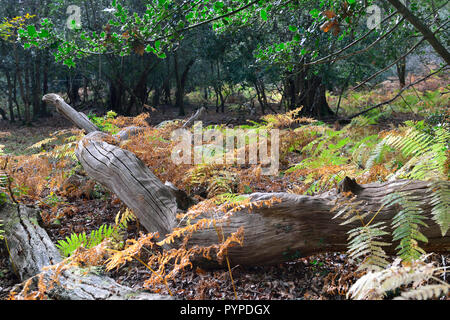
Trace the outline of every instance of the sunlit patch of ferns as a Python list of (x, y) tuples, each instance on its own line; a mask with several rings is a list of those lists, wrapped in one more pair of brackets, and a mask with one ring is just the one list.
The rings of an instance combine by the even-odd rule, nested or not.
[(450, 129), (443, 127), (439, 127), (433, 128), (432, 133), (425, 132), (414, 127), (404, 127), (398, 132), (392, 132), (385, 137), (375, 148), (365, 166), (369, 168), (375, 163), (382, 161), (384, 153), (389, 150), (389, 147), (400, 152), (407, 161), (400, 171), (395, 173), (396, 177), (419, 180), (428, 180), (449, 179), (449, 161), (450, 155), (449, 151), (450, 139)]
[(92, 231), (89, 236), (84, 232), (79, 234), (73, 233), (64, 240), (59, 240), (56, 246), (60, 251), (63, 256), (68, 257), (80, 247), (83, 247), (87, 249), (93, 248), (105, 240), (105, 239), (112, 238), (117, 231), (117, 229), (112, 226), (103, 225), (98, 229)]

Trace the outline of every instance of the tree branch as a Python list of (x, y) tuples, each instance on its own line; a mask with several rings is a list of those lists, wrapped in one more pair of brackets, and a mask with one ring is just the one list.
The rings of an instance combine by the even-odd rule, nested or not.
[(405, 6), (398, 0), (389, 0), (387, 1), (398, 10), (398, 12), (402, 14), (405, 18), (407, 20), (420, 32), (421, 32), (424, 37), (430, 44), (434, 49), (444, 60), (448, 64), (450, 64), (450, 53), (439, 41), (431, 30), (416, 16)]

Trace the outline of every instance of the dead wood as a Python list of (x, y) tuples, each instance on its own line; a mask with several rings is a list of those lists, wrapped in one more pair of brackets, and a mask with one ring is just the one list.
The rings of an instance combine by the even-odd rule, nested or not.
[[(241, 227), (245, 230), (245, 238), (243, 246), (231, 248), (228, 256), (233, 264), (252, 265), (273, 264), (321, 252), (332, 251), (345, 251), (347, 243), (347, 232), (359, 224), (340, 225), (339, 221), (332, 220), (333, 214), (332, 210), (340, 201), (346, 201), (341, 192), (352, 192), (356, 197), (355, 201), (360, 201), (358, 208), (361, 214), (380, 211), (376, 221), (386, 221), (388, 226), (397, 211), (393, 207), (383, 208), (382, 201), (385, 196), (397, 191), (406, 191), (421, 197), (425, 214), (430, 220), (431, 194), (428, 182), (403, 180), (359, 185), (352, 179), (346, 178), (337, 190), (314, 196), (297, 195), (288, 193), (256, 193), (249, 195), (252, 201), (264, 201), (275, 197), (281, 201), (269, 207), (263, 206), (250, 212), (246, 209), (234, 213), (221, 227), (225, 237)], [(176, 196), (170, 188), (161, 183), (143, 162), (132, 153), (106, 142), (108, 135), (98, 132), (91, 132), (80, 141), (76, 150), (76, 155), (89, 176), (115, 193), (137, 216), (141, 224), (150, 232), (157, 232), (163, 237), (167, 234), (180, 222), (176, 220), (177, 205)], [(430, 241), (422, 246), (425, 250), (437, 252), (448, 252), (450, 248), (448, 236), (442, 237), (439, 227), (433, 222), (429, 221), (430, 228), (423, 231)], [(212, 226), (194, 233), (188, 244), (206, 247), (217, 243), (217, 230)], [(395, 244), (386, 250), (393, 254)]]
[(36, 290), (38, 283), (38, 275), (43, 275), (43, 281), (49, 289), (44, 293), (51, 299), (64, 300), (152, 300), (171, 299), (171, 297), (157, 294), (152, 294), (138, 291), (123, 285), (118, 284), (115, 280), (101, 273), (75, 267), (71, 267), (64, 270), (55, 277), (56, 269), (46, 268), (64, 262), (59, 252), (44, 229), (39, 226), (37, 210), (25, 206), (5, 205), (0, 210), (0, 218), (5, 225), (5, 231), (12, 267), (22, 282), (13, 289), (19, 299), (25, 292), (24, 287), (28, 279), (32, 279), (31, 284), (26, 290)]

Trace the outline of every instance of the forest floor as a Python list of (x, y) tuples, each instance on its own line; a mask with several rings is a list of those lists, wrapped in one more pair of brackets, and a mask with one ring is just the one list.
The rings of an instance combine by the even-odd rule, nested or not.
[[(272, 266), (248, 267), (236, 266), (232, 268), (233, 282), (226, 267), (216, 270), (204, 270), (199, 268), (184, 270), (182, 276), (168, 282), (172, 292), (180, 299), (261, 299), (338, 300), (345, 299), (348, 288), (362, 273), (356, 271), (357, 265), (343, 252), (335, 252), (300, 258), (293, 261)], [(43, 226), (55, 243), (72, 233), (89, 232), (104, 224), (113, 224), (117, 213), (123, 208), (120, 200), (102, 187), (97, 187), (94, 196), (84, 196), (59, 198), (56, 204), (25, 197), (25, 201), (42, 209), (65, 213)], [(74, 128), (71, 124), (59, 115), (37, 121), (30, 127), (25, 127), (0, 120), (0, 151), (15, 156), (28, 156), (37, 152), (31, 147), (38, 142), (48, 139), (57, 131)], [(137, 289), (143, 289), (142, 284), (152, 273), (143, 264), (133, 261), (115, 271), (107, 272), (118, 282)], [(3, 244), (0, 248), (0, 299), (7, 299), (9, 292), (19, 281), (12, 271), (6, 248)], [(246, 124), (248, 119), (257, 121), (261, 115), (255, 114), (249, 118), (248, 114), (237, 112), (216, 113), (213, 107), (209, 109), (203, 121), (207, 124)], [(407, 120), (419, 120), (423, 118), (415, 113), (402, 111), (390, 112), (387, 121), (381, 121), (372, 128), (376, 132), (391, 127), (395, 127)], [(163, 121), (181, 118), (175, 108), (166, 107), (164, 112), (150, 113), (149, 125), (155, 125)], [(127, 231), (127, 238), (136, 238), (140, 232), (145, 231), (135, 222), (130, 222)], [(434, 254), (429, 258), (441, 266), (448, 266), (450, 262), (450, 255), (440, 255)], [(153, 287), (154, 292), (167, 293), (166, 286)], [(194, 112), (194, 106), (186, 106), (187, 117)], [(48, 199), (50, 193), (48, 189), (39, 196)], [(40, 151), (53, 148), (54, 146), (43, 144)]]

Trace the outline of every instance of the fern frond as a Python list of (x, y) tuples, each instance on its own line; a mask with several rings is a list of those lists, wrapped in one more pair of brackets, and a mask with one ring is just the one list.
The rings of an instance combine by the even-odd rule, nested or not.
[(375, 165), (373, 164), (381, 163), (383, 160), (385, 156), (386, 152), (390, 150), (390, 148), (386, 143), (384, 140), (379, 143), (376, 146), (372, 151), (365, 165), (366, 169), (370, 169)]
[(208, 185), (207, 189), (208, 197), (213, 197), (216, 195), (226, 193), (233, 193), (233, 186), (235, 183), (235, 176), (230, 172), (223, 170), (216, 172), (208, 181)]
[(361, 264), (358, 269), (359, 270), (378, 271), (384, 269), (388, 264), (386, 252), (381, 248), (384, 246), (389, 246), (389, 243), (379, 241), (383, 236), (389, 234), (383, 230), (387, 227), (382, 222), (371, 225), (356, 228), (349, 231), (349, 242), (348, 246), (349, 248), (348, 253), (352, 259), (356, 259), (361, 257), (365, 257), (364, 261)]
[(0, 206), (6, 202), (6, 187), (8, 183), (8, 176), (5, 171), (0, 170)]
[(89, 238), (85, 232), (79, 234), (73, 233), (68, 237), (64, 240), (59, 240), (56, 246), (60, 250), (62, 255), (66, 257), (70, 256), (77, 249), (82, 246), (87, 249), (91, 248), (96, 246), (105, 240), (113, 237), (115, 232), (117, 232), (115, 228), (111, 226), (103, 225), (98, 229), (90, 232)]
[(448, 147), (450, 143), (450, 131), (443, 127), (435, 129), (432, 134), (420, 131), (414, 127), (410, 127), (402, 134), (396, 133), (392, 133), (385, 137), (382, 142), (397, 150), (401, 151), (403, 156), (409, 159), (402, 169), (395, 174), (396, 177), (402, 176), (405, 178), (419, 180), (447, 180), (448, 176), (448, 157), (449, 159)]
[(128, 225), (128, 223), (132, 221), (136, 221), (137, 218), (136, 217), (132, 211), (130, 209), (126, 208), (125, 212), (119, 211), (115, 218), (115, 225), (119, 227), (121, 229), (127, 229)]
[(430, 187), (432, 191), (432, 200), (429, 202), (433, 205), (431, 211), (433, 220), (440, 226), (441, 230), (442, 236), (445, 236), (449, 228), (450, 222), (450, 181), (438, 181), (433, 183)]
[(420, 199), (411, 195), (407, 192), (396, 192), (386, 196), (383, 200), (382, 206), (389, 207), (396, 205), (400, 205), (402, 209), (392, 218), (393, 236), (393, 241), (399, 241), (399, 245), (395, 248), (398, 249), (398, 255), (405, 261), (409, 261), (417, 259), (426, 252), (418, 246), (418, 241), (424, 242), (428, 242), (428, 239), (420, 231), (420, 226), (429, 227), (424, 221), (426, 218), (421, 207), (421, 203)]
[(393, 298), (395, 300), (426, 300), (434, 298), (438, 298), (438, 297), (447, 295), (450, 289), (450, 285), (446, 284), (441, 284), (437, 285), (430, 285), (419, 287), (419, 288), (402, 293), (400, 297)]
[(369, 272), (355, 282), (347, 293), (347, 297), (351, 296), (352, 299), (359, 300), (381, 300), (387, 292), (392, 291), (398, 288), (412, 284), (414, 286), (418, 286), (422, 283), (429, 281), (437, 270), (432, 263), (426, 264), (422, 261), (426, 259), (426, 255), (419, 260), (414, 260), (409, 264), (405, 266), (400, 264), (400, 259), (397, 259), (391, 267), (377, 272)]
[(2, 227), (3, 227), (2, 220), (0, 220), (0, 240), (3, 240), (4, 238), (4, 231)]

